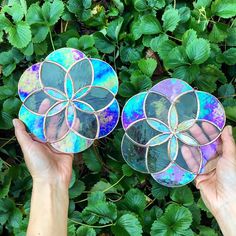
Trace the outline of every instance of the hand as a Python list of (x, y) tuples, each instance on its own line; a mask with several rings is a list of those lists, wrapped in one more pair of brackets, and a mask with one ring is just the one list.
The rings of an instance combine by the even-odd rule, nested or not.
[[(72, 171), (73, 154), (59, 153), (47, 144), (41, 142), (31, 135), (27, 133), (24, 125), (19, 119), (14, 119), (13, 122), (15, 129), (15, 134), (23, 152), (24, 158), (27, 166), (33, 179), (33, 182), (38, 182), (64, 185), (67, 189), (69, 187)], [(55, 137), (52, 137), (54, 133), (57, 133), (57, 136), (63, 134), (67, 130), (61, 130), (66, 128), (65, 121), (63, 121), (60, 130), (57, 126), (57, 122), (55, 119), (59, 119), (59, 116), (55, 116), (49, 123), (50, 127), (48, 130), (51, 131), (51, 134), (46, 134), (52, 139)], [(39, 108), (39, 113), (44, 113), (50, 106), (50, 101), (46, 99), (42, 102)]]

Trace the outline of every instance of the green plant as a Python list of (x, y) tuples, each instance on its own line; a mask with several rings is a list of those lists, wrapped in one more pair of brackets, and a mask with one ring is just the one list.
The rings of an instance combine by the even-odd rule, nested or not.
[[(119, 75), (120, 85), (118, 99), (122, 108), (126, 100), (137, 93), (148, 89), (160, 80), (171, 76), (182, 79), (202, 90), (213, 93), (219, 98), (225, 107), (228, 123), (235, 126), (236, 120), (235, 78), (236, 74), (236, 2), (232, 0), (198, 0), (194, 1), (176, 0), (114, 0), (110, 1), (74, 0), (62, 1), (6, 0), (1, 2), (0, 19), (0, 74), (1, 78), (0, 91), (0, 153), (0, 233), (7, 235), (25, 235), (29, 214), (32, 181), (24, 162), (12, 128), (12, 118), (16, 117), (21, 103), (17, 95), (17, 83), (22, 72), (32, 64), (41, 60), (54, 49), (67, 46), (80, 49), (90, 56), (104, 59), (114, 67)], [(170, 189), (160, 186), (148, 176), (135, 172), (126, 165), (121, 157), (120, 144), (123, 133), (120, 123), (115, 131), (108, 137), (103, 139), (82, 154), (82, 158), (76, 155), (70, 189), (70, 200), (68, 230), (69, 235), (144, 235), (221, 235), (218, 225), (203, 203), (197, 190), (191, 185), (176, 189)], [(234, 132), (236, 137), (236, 126)]]

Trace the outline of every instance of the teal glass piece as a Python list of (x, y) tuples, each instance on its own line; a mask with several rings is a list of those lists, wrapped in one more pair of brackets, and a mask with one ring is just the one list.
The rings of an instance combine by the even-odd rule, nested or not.
[(74, 92), (73, 84), (71, 78), (70, 77), (66, 77), (66, 85), (65, 83), (66, 89), (65, 88), (67, 97), (69, 100), (72, 99)]
[(20, 111), (19, 116), (25, 123), (29, 130), (35, 129), (34, 133), (41, 141), (46, 141), (59, 151), (71, 153), (80, 152), (91, 146), (94, 140), (107, 136), (115, 127), (118, 122), (120, 110), (115, 95), (118, 89), (118, 79), (116, 73), (109, 64), (97, 59), (88, 59), (81, 51), (71, 48), (61, 48), (49, 54), (43, 62), (35, 64), (24, 72), (19, 81), (18, 90), (20, 98), (23, 103)]
[(169, 152), (169, 156), (172, 162), (173, 161), (176, 159), (176, 158), (178, 154), (178, 141), (175, 135), (173, 135), (169, 141), (168, 148)]
[[(142, 170), (146, 169), (149, 174), (158, 182), (166, 186), (173, 187), (185, 185), (194, 179), (199, 174), (213, 169), (211, 163), (211, 169), (207, 166), (211, 160), (216, 159), (216, 140), (218, 140), (225, 122), (225, 116), (223, 108), (219, 101), (212, 95), (201, 91), (197, 91), (185, 82), (177, 79), (172, 78), (161, 81), (148, 91), (144, 93), (140, 93), (130, 98), (124, 106), (121, 119), (123, 127), (125, 131), (124, 138), (127, 142), (127, 136), (129, 139), (129, 143), (135, 143), (135, 150), (145, 149), (145, 153), (142, 153), (143, 157), (143, 161), (141, 161), (141, 156), (136, 154), (132, 149), (133, 154), (132, 159), (128, 158), (130, 149), (127, 146), (123, 141), (121, 147), (124, 159), (131, 167), (139, 171), (138, 164), (140, 165)], [(213, 166), (217, 162), (214, 161)]]
[(169, 139), (170, 135), (171, 134), (160, 134), (151, 139), (148, 143), (149, 146), (154, 146), (159, 145), (165, 142)]
[(45, 88), (43, 89), (45, 93), (46, 93), (50, 96), (56, 100), (66, 100), (66, 98), (65, 94), (64, 94), (61, 92), (57, 90), (50, 88)]

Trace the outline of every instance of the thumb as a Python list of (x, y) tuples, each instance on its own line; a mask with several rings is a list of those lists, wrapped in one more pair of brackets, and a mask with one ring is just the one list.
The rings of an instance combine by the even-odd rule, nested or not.
[(15, 128), (15, 135), (22, 149), (22, 150), (26, 148), (32, 140), (31, 136), (27, 133), (25, 126), (22, 121), (21, 121), (18, 119), (14, 119), (13, 122), (13, 124)]
[(232, 127), (230, 126), (226, 126), (223, 131), (221, 136), (222, 142), (222, 146), (223, 158), (232, 159), (230, 160), (235, 159), (236, 155), (236, 147), (234, 139), (232, 133)]

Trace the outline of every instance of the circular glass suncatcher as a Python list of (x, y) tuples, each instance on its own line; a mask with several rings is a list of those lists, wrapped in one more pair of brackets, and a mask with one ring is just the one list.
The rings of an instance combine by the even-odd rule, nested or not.
[(115, 127), (119, 119), (119, 106), (115, 96), (118, 90), (118, 81), (117, 74), (110, 65), (105, 62), (98, 59), (87, 58), (85, 54), (75, 49), (69, 48), (61, 48), (48, 55), (44, 61), (33, 65), (24, 72), (19, 81), (18, 87), (18, 91), (20, 98), (23, 103), (19, 112), (19, 118), (24, 122), (31, 133), (44, 142), (48, 142), (57, 150), (62, 152), (73, 153), (81, 152), (91, 146), (94, 140), (101, 138), (109, 134)]
[(125, 132), (122, 142), (122, 154), (126, 162), (134, 169), (140, 172), (151, 174), (154, 179), (159, 183), (166, 186), (173, 187), (181, 186), (193, 181), (198, 174), (205, 173), (211, 171), (215, 166), (218, 155), (217, 151), (220, 141), (219, 137), (225, 124), (225, 115), (223, 107), (216, 97), (208, 93), (194, 90), (191, 86), (181, 80), (175, 79), (167, 79), (158, 83), (148, 91), (137, 94), (127, 101), (122, 112), (122, 122)]

